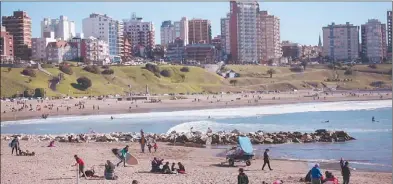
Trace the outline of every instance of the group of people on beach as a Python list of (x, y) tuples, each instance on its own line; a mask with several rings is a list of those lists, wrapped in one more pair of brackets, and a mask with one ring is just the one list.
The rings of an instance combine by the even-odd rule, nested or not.
[[(159, 159), (155, 157), (154, 158), (151, 163), (151, 167), (152, 167), (150, 172), (154, 173), (171, 174), (177, 174), (177, 173), (181, 174), (185, 174), (185, 169), (184, 165), (180, 162), (177, 163), (178, 164), (178, 168), (176, 168), (176, 163), (174, 163), (173, 162), (171, 166), (169, 166), (170, 163), (168, 162), (167, 161), (164, 165), (163, 163), (164, 159)], [(163, 165), (162, 167), (161, 169), (161, 165)]]
[[(303, 181), (303, 179), (300, 181), (311, 182), (311, 184), (338, 184), (338, 178), (334, 176), (332, 172), (328, 171), (325, 171), (325, 175), (324, 177), (320, 169), (320, 165), (319, 164), (315, 164), (313, 168), (309, 171)], [(349, 166), (349, 162), (348, 161), (344, 161), (341, 157), (340, 163), (341, 173), (343, 177), (343, 184), (349, 184), (351, 173)]]

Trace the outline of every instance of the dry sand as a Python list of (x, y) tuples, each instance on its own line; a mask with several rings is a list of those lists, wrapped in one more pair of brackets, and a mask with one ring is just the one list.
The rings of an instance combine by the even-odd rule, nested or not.
[[(326, 95), (320, 92), (320, 98), (304, 97), (317, 93), (312, 91), (297, 91), (299, 92), (285, 93), (259, 94), (251, 94), (213, 95), (201, 95), (184, 95), (188, 99), (172, 100), (168, 100), (169, 96), (156, 97), (163, 99), (161, 103), (144, 103), (141, 101), (136, 102), (124, 101), (117, 101), (116, 99), (94, 100), (85, 99), (53, 100), (46, 100), (42, 103), (38, 103), (37, 100), (30, 100), (25, 104), (33, 106), (33, 111), (29, 111), (27, 107), (24, 111), (11, 112), (11, 108), (19, 109), (23, 105), (17, 105), (16, 102), (1, 102), (1, 121), (8, 121), (13, 120), (41, 118), (41, 114), (49, 114), (49, 116), (72, 115), (114, 114), (125, 113), (135, 113), (157, 111), (188, 110), (195, 109), (218, 108), (252, 106), (258, 106), (278, 104), (304, 103), (313, 102), (355, 101), (370, 100), (392, 99), (392, 92), (358, 92), (356, 96), (350, 95), (349, 92), (338, 93)], [(51, 110), (44, 108), (40, 111), (34, 111), (37, 105), (43, 106), (53, 104), (53, 109)], [(85, 103), (85, 109), (80, 109), (76, 105), (81, 101)], [(200, 99), (200, 102), (192, 102), (196, 99)], [(71, 108), (68, 112), (66, 109), (67, 106)], [(92, 109), (95, 105), (95, 110)], [(99, 110), (96, 109), (99, 105)], [(248, 95), (246, 98), (244, 95)]]
[[(129, 183), (133, 180), (138, 180), (140, 184), (222, 184), (237, 183), (238, 168), (246, 166), (244, 163), (236, 163), (238, 167), (223, 167), (218, 165), (225, 159), (214, 156), (223, 150), (214, 149), (194, 148), (160, 145), (157, 153), (140, 153), (138, 143), (129, 143), (130, 147), (130, 152), (138, 158), (140, 162), (138, 166), (122, 167), (115, 168), (115, 172), (120, 178), (115, 181), (110, 181), (99, 179), (80, 179), (80, 183), (117, 183), (122, 184)], [(8, 146), (8, 141), (1, 140), (1, 183), (4, 184), (67, 184), (76, 183), (76, 168), (71, 166), (75, 161), (72, 155), (77, 154), (84, 160), (87, 168), (95, 167), (96, 174), (103, 177), (104, 165), (107, 159), (114, 162), (118, 161), (111, 152), (111, 148), (121, 148), (125, 146), (125, 143), (56, 143), (56, 147), (50, 148), (46, 147), (49, 142), (20, 141), (22, 150), (26, 149), (36, 152), (36, 156), (32, 157), (26, 156), (11, 156), (11, 150)], [(296, 184), (308, 171), (308, 165), (303, 162), (285, 161), (271, 160), (273, 171), (261, 171), (262, 160), (258, 159), (252, 161), (251, 167), (245, 167), (245, 171), (249, 178), (251, 184), (266, 182), (271, 183), (278, 179), (284, 180), (286, 184)], [(171, 175), (155, 174), (149, 173), (150, 167), (150, 162), (155, 157), (163, 158), (170, 163), (175, 162), (181, 162), (185, 165), (187, 174), (181, 175)], [(356, 184), (387, 184), (392, 182), (392, 173), (384, 173), (352, 171), (351, 183)], [(333, 174), (341, 180), (340, 171), (333, 170)], [(271, 150), (271, 155), (274, 155), (274, 150)]]

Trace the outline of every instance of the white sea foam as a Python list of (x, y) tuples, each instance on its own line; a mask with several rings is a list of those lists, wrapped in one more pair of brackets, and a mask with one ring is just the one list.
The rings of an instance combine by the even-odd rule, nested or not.
[[(132, 121), (132, 123), (142, 123), (148, 121), (154, 121), (158, 123), (163, 120), (169, 121), (174, 120), (179, 120), (184, 122), (189, 121), (198, 121), (206, 119), (211, 115), (212, 120), (217, 119), (234, 118), (249, 117), (265, 115), (283, 114), (305, 112), (330, 111), (340, 111), (363, 110), (369, 110), (392, 107), (391, 100), (381, 100), (377, 101), (355, 101), (337, 102), (315, 103), (292, 104), (251, 107), (227, 108), (217, 109), (195, 110), (164, 112), (138, 113), (132, 114), (122, 114), (114, 115), (115, 120), (123, 120)], [(50, 117), (47, 119), (35, 119), (15, 121), (11, 121), (1, 122), (2, 125), (17, 124), (34, 124), (57, 123), (80, 122), (85, 122), (108, 121), (111, 115), (90, 115), (88, 116), (78, 116), (56, 117)]]

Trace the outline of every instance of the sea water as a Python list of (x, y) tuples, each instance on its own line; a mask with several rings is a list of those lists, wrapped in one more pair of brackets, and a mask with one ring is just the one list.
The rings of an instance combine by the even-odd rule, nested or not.
[[(360, 101), (342, 102), (310, 103), (253, 107), (198, 110), (166, 112), (158, 112), (114, 115), (114, 120), (109, 119), (111, 115), (102, 115), (62, 117), (56, 117), (44, 119), (13, 121), (2, 122), (1, 133), (50, 134), (75, 133), (85, 133), (92, 129), (97, 132), (137, 132), (143, 128), (145, 132), (160, 133), (169, 133), (173, 131), (182, 132), (193, 130), (205, 132), (209, 126), (214, 131), (231, 131), (235, 129), (245, 132), (254, 132), (260, 130), (267, 132), (290, 131), (313, 132), (317, 129), (343, 130), (348, 132), (358, 140), (341, 143), (319, 143), (299, 144), (263, 145), (253, 146), (257, 154), (262, 153), (264, 149), (269, 148), (273, 158), (293, 160), (302, 160), (312, 162), (336, 162), (342, 157), (350, 162), (353, 167), (361, 169), (392, 172), (392, 104), (390, 100), (382, 100), (380, 101)], [(376, 122), (370, 121), (374, 115)]]

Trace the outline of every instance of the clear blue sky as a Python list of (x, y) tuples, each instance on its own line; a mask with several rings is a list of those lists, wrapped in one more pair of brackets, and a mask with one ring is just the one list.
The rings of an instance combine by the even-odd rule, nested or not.
[[(82, 19), (88, 17), (91, 12), (106, 14), (116, 19), (120, 20), (130, 18), (133, 11), (146, 21), (151, 21), (155, 24), (156, 34), (156, 44), (160, 43), (160, 38), (159, 27), (162, 21), (167, 20), (177, 21), (184, 16), (191, 18), (202, 18), (211, 20), (213, 36), (220, 34), (220, 18), (225, 17), (229, 10), (229, 2), (134, 2), (28, 2), (2, 2), (1, 11), (1, 15), (11, 15), (14, 10), (22, 10), (27, 11), (32, 20), (32, 25), (33, 37), (40, 37), (40, 22), (44, 17), (54, 18), (58, 18), (61, 14), (76, 22), (76, 32), (82, 32)], [(322, 27), (332, 22), (341, 23), (349, 22), (359, 26), (368, 20), (374, 18), (379, 19), (382, 23), (386, 23), (386, 11), (392, 9), (392, 2), (264, 2), (260, 2), (260, 10), (268, 10), (270, 14), (278, 16), (281, 22), (281, 40), (288, 40), (299, 43), (316, 45), (318, 42), (318, 37), (321, 32)]]

